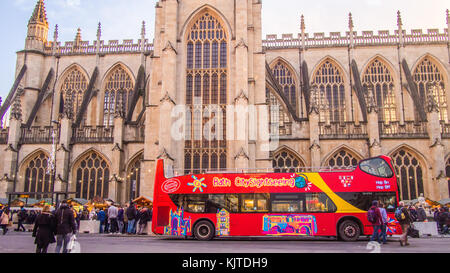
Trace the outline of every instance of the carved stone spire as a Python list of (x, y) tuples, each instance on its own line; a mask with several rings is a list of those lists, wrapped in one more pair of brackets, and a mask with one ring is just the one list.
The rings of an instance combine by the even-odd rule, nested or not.
[(145, 39), (146, 33), (146, 27), (145, 23), (146, 25), (145, 21), (142, 22), (141, 33), (141, 38), (144, 39)]
[(446, 17), (447, 21), (446, 19), (447, 25), (450, 25), (450, 13), (448, 8), (446, 11)]
[(73, 119), (73, 114), (74, 116), (73, 110), (73, 106), (72, 91), (68, 90), (67, 92), (66, 90), (64, 105), (63, 115), (68, 119)]
[(54, 55), (56, 52), (56, 50), (58, 46), (58, 38), (59, 34), (58, 27), (58, 23), (57, 25), (56, 23), (53, 37), (53, 40), (52, 49)]
[(426, 108), (428, 113), (437, 112), (439, 112), (439, 107), (436, 101), (434, 94), (438, 92), (433, 92), (439, 87), (437, 83), (433, 84), (429, 83), (427, 85), (427, 95)]
[(309, 114), (313, 113), (319, 114), (320, 109), (319, 94), (318, 88), (315, 84), (311, 89), (310, 94), (310, 110)]
[(368, 87), (367, 98), (367, 109), (368, 113), (372, 113), (373, 112), (377, 113), (378, 111), (378, 107), (375, 98), (374, 94), (374, 90), (373, 85), (371, 85)]
[(401, 16), (401, 12), (399, 10), (397, 13), (397, 25), (399, 28), (400, 29), (401, 29), (403, 25)]
[(305, 25), (304, 15), (302, 13), (301, 18), (301, 22), (300, 26), (302, 33), (304, 33), (306, 28)]
[(349, 27), (350, 31), (352, 31), (354, 27), (353, 19), (352, 17), (352, 13), (349, 13)]
[(25, 47), (26, 49), (39, 50), (43, 50), (43, 46), (47, 41), (49, 26), (47, 19), (45, 7), (44, 0), (38, 0), (32, 15), (29, 20), (28, 24), (28, 28)]
[(82, 40), (81, 33), (81, 28), (78, 28), (76, 36), (74, 42), (74, 47), (80, 47), (81, 45)]
[(100, 41), (101, 40), (102, 30), (101, 26), (101, 22), (98, 23), (97, 36), (97, 41)]
[(22, 110), (21, 101), (21, 97), (23, 94), (24, 90), (21, 88), (17, 90), (17, 91), (11, 111), (11, 119), (16, 119), (14, 120), (22, 121)]
[(114, 115), (115, 118), (121, 118), (125, 117), (125, 111), (123, 103), (123, 91), (118, 91), (117, 94), (116, 98), (116, 103)]

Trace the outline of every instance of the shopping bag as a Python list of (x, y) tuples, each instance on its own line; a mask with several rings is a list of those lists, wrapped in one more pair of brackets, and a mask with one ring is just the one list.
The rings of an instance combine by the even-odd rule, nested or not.
[(68, 253), (74, 253), (76, 241), (76, 236), (74, 233), (71, 237), (68, 245), (67, 248)]

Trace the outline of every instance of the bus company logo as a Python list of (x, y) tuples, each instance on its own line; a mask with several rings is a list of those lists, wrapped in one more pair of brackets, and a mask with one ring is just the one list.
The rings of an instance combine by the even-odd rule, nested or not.
[(353, 182), (353, 178), (355, 177), (352, 176), (339, 176), (339, 179), (343, 186), (346, 187), (350, 187)]
[(301, 189), (305, 189), (305, 191), (309, 191), (312, 187), (312, 183), (311, 182), (306, 175), (302, 174), (295, 174), (291, 177), (295, 178), (295, 185), (296, 187)]
[(169, 194), (175, 192), (180, 188), (181, 184), (181, 183), (179, 180), (175, 179), (171, 179), (167, 180), (163, 183), (161, 188), (163, 192)]

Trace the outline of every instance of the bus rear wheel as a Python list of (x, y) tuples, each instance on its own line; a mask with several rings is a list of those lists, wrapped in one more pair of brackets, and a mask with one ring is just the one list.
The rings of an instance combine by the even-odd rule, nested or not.
[(343, 222), (342, 222), (339, 227), (339, 234), (340, 238), (344, 241), (356, 241), (359, 237), (361, 233), (361, 231), (359, 225), (355, 222), (351, 220), (347, 220)]
[(214, 236), (214, 226), (208, 221), (201, 221), (197, 223), (194, 228), (194, 237), (198, 240), (202, 241), (206, 241), (211, 240)]

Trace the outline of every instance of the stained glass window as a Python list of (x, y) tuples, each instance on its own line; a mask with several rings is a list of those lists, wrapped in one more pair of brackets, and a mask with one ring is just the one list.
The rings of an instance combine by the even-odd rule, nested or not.
[(377, 58), (371, 63), (365, 71), (363, 77), (363, 86), (367, 95), (368, 90), (373, 89), (374, 95), (378, 108), (379, 120), (388, 123), (388, 122), (397, 121), (397, 113), (394, 90), (394, 81), (392, 76), (388, 68), (382, 61)]
[(303, 161), (295, 155), (285, 149), (282, 150), (274, 154), (273, 158), (272, 163), (274, 170), (274, 172), (279, 173), (288, 173), (301, 172), (304, 165)]
[(399, 192), (400, 199), (405, 200), (411, 200), (415, 199), (419, 197), (422, 192), (425, 196), (424, 189), (424, 185), (423, 181), (424, 169), (419, 160), (410, 152), (406, 150), (402, 149), (392, 155), (393, 164), (398, 178)]
[(121, 103), (121, 110), (125, 113), (127, 113), (129, 100), (131, 99), (134, 86), (132, 79), (122, 66), (117, 66), (109, 75), (106, 81), (104, 101), (104, 118), (103, 116), (105, 126), (111, 126), (113, 125), (115, 110), (119, 107), (118, 103)]
[[(72, 106), (72, 110), (74, 117), (76, 117), (81, 107), (84, 95), (87, 90), (88, 84), (88, 80), (84, 75), (77, 67), (73, 67), (68, 71), (67, 75), (62, 84), (61, 91), (63, 95), (64, 105), (65, 108), (71, 106), (64, 104), (67, 100), (66, 96), (69, 94), (71, 95)], [(86, 116), (86, 113), (83, 115)]]
[[(28, 162), (26, 166), (24, 180), (25, 178), (25, 183), (24, 192), (34, 192), (38, 193), (43, 192), (52, 192), (52, 188), (51, 175), (47, 173), (48, 164), (49, 158), (45, 153), (39, 152)], [(35, 197), (39, 199), (42, 197), (46, 198), (50, 198), (52, 196), (41, 196), (39, 195)]]
[(186, 115), (187, 119), (186, 124), (185, 159), (185, 173), (198, 173), (208, 170), (226, 169), (226, 146), (225, 135), (226, 119), (225, 110), (227, 102), (227, 78), (228, 74), (227, 63), (228, 54), (227, 35), (221, 22), (208, 12), (204, 12), (194, 23), (188, 32), (187, 49), (186, 103), (190, 113)]
[(74, 170), (76, 179), (76, 197), (89, 200), (93, 199), (94, 197), (107, 198), (108, 196), (109, 185), (110, 175), (110, 169), (109, 165), (105, 159), (95, 152), (91, 152), (80, 159)]
[(328, 167), (340, 169), (342, 168), (346, 169), (347, 168), (357, 167), (359, 159), (351, 153), (346, 150), (341, 150), (337, 152), (327, 161), (327, 163)]

